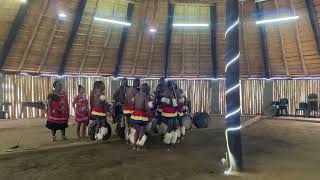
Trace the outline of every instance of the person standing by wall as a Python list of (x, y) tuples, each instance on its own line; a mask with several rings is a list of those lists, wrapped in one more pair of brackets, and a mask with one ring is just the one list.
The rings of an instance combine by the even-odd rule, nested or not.
[(60, 81), (56, 80), (53, 84), (53, 88), (52, 92), (49, 93), (48, 98), (48, 115), (46, 127), (51, 130), (52, 134), (52, 138), (51, 139), (53, 142), (56, 141), (56, 132), (57, 130), (61, 130), (62, 136), (62, 140), (67, 140), (65, 130), (68, 126), (69, 112), (69, 106), (67, 97), (65, 92), (63, 89), (63, 85)]

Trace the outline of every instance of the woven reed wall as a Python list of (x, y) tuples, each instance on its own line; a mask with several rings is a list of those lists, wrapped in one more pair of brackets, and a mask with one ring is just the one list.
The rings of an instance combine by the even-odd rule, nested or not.
[[(177, 80), (176, 82), (181, 89), (185, 90), (187, 96), (191, 101), (192, 111), (195, 112), (200, 112), (198, 111), (206, 112), (210, 112), (211, 110), (211, 95), (212, 91), (210, 85), (210, 81), (206, 80)], [(152, 90), (153, 92), (154, 90), (155, 92), (158, 81), (156, 80), (142, 80), (141, 83), (148, 83)], [(129, 80), (129, 85), (132, 85), (132, 80)]]
[[(3, 101), (13, 103), (9, 110), (11, 118), (19, 118), (21, 110), (21, 102), (30, 101), (35, 101), (46, 100), (48, 93), (53, 89), (52, 85), (54, 80), (58, 78), (44, 77), (21, 76), (13, 75), (6, 75), (2, 78), (4, 78), (2, 91)], [(89, 97), (89, 94), (95, 80), (98, 80), (95, 78), (66, 78), (60, 80), (64, 81), (65, 87), (69, 100), (70, 106), (77, 93), (77, 85), (80, 84), (84, 86), (86, 90), (87, 97)], [(33, 108), (26, 108), (23, 112), (22, 117), (25, 118), (43, 117), (44, 113), (40, 110)], [(111, 78), (102, 78), (104, 82), (108, 91), (106, 91), (106, 95), (108, 99), (111, 99)], [(75, 110), (71, 109), (71, 114), (74, 115), (74, 111)]]
[[(21, 102), (28, 101), (37, 101), (46, 99), (48, 92), (52, 90), (52, 83), (57, 78), (45, 77), (19, 76), (15, 75), (5, 75), (3, 78), (1, 91), (3, 101), (12, 103), (10, 110), (10, 115), (12, 118), (16, 118), (20, 117), (21, 107)], [(289, 113), (293, 114), (299, 102), (306, 102), (308, 94), (314, 93), (320, 95), (320, 80), (274, 80), (273, 97), (274, 101), (285, 97), (289, 99)], [(177, 82), (179, 86), (186, 91), (187, 96), (191, 99), (192, 103), (193, 112), (198, 112), (200, 111), (211, 112), (211, 97), (212, 95), (211, 82), (207, 80), (178, 80)], [(241, 100), (242, 114), (249, 115), (262, 114), (264, 88), (265, 84), (265, 80), (241, 80)], [(68, 95), (70, 105), (77, 92), (77, 85), (80, 84), (85, 87), (87, 96), (92, 88), (94, 82), (98, 78), (64, 78), (65, 88)], [(219, 85), (219, 106), (220, 114), (225, 114), (225, 84), (224, 80), (220, 80)], [(24, 118), (43, 117), (44, 113), (40, 110), (33, 108), (26, 108), (22, 116)], [(106, 86), (106, 93), (107, 99), (112, 99), (111, 86), (112, 78), (99, 78), (99, 80), (103, 80)], [(142, 80), (141, 83), (148, 83), (153, 91), (155, 90), (157, 84), (157, 80)], [(74, 114), (73, 108), (70, 115)], [(128, 84), (132, 84), (131, 79)]]
[[(241, 113), (245, 115), (255, 115), (260, 114), (262, 113), (263, 101), (263, 94), (264, 90), (265, 82), (264, 80), (241, 80), (241, 94), (240, 99), (241, 109)], [(224, 94), (225, 94), (225, 82), (224, 80), (220, 80), (219, 85), (219, 106), (220, 114), (225, 114), (226, 110), (226, 106), (225, 104), (226, 102)]]
[(273, 96), (274, 100), (279, 100), (282, 98), (288, 98), (289, 102), (289, 108), (288, 106), (289, 114), (294, 115), (295, 111), (295, 110), (300, 102), (307, 102), (307, 96), (310, 94), (316, 94), (320, 95), (320, 80), (293, 80), (289, 81), (278, 80), (274, 81)]
[[(10, 116), (13, 118), (19, 118), (21, 110), (21, 102), (30, 101), (35, 101), (44, 100), (47, 98), (48, 92), (52, 90), (52, 82), (58, 78), (46, 77), (20, 76), (15, 75), (5, 75), (3, 78), (2, 98), (4, 102), (10, 102), (13, 104), (10, 108)], [(210, 112), (211, 96), (210, 81), (192, 81), (182, 80), (177, 82), (181, 88), (185, 89), (187, 93), (187, 96), (191, 99), (194, 112), (203, 111)], [(66, 78), (62, 79), (64, 82), (66, 91), (69, 99), (70, 105), (77, 94), (77, 85), (80, 84), (84, 86), (86, 90), (87, 97), (89, 97), (89, 94), (93, 86), (94, 81), (98, 80), (98, 78)], [(33, 108), (26, 108), (23, 112), (22, 117), (26, 118), (43, 117), (44, 113), (40, 110)], [(111, 86), (112, 78), (99, 78), (99, 80), (103, 80), (105, 84), (106, 88), (106, 93), (107, 99), (112, 99), (111, 90)], [(155, 90), (157, 84), (157, 80), (142, 80), (142, 83), (147, 83), (151, 86), (152, 90)], [(74, 111), (75, 110), (71, 109), (71, 115), (74, 115)], [(129, 84), (132, 85), (132, 81), (130, 79)]]

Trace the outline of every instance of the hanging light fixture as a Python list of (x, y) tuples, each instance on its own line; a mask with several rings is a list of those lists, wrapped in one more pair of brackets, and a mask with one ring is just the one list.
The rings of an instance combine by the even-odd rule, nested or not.
[(96, 17), (95, 16), (94, 20), (104, 22), (115, 24), (127, 26), (131, 26), (131, 23), (126, 22), (122, 21), (112, 20), (113, 19), (108, 19)]
[(272, 23), (277, 22), (284, 21), (295, 20), (299, 19), (299, 16), (292, 16), (288, 17), (278, 18), (272, 19), (268, 19), (256, 21), (256, 23), (257, 25), (262, 24)]

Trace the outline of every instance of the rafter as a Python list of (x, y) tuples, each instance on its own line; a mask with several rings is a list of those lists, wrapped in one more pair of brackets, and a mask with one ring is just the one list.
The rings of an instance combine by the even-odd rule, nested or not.
[[(261, 47), (262, 55), (263, 60), (265, 77), (268, 78), (270, 78), (272, 75), (271, 71), (269, 55), (268, 44), (267, 34), (266, 29), (264, 24), (261, 24), (257, 27), (259, 28), (260, 42)], [(264, 18), (263, 11), (263, 7), (262, 2), (256, 2), (255, 5), (256, 5), (256, 9), (258, 20), (262, 20)]]
[[(185, 57), (184, 50), (185, 52), (185, 28), (183, 28), (182, 37), (182, 56), (181, 71), (180, 76), (182, 77), (184, 73), (184, 69)], [(184, 8), (184, 23), (186, 23), (186, 6), (187, 6), (185, 3)]]
[[(123, 54), (128, 37), (129, 27), (125, 26), (127, 27), (123, 27), (123, 30), (121, 34), (120, 42), (119, 47), (117, 52), (117, 56), (116, 63), (114, 67), (114, 69), (113, 76), (116, 77), (119, 75), (120, 69), (123, 59)], [(134, 5), (133, 3), (129, 3), (127, 9), (127, 13), (126, 18), (127, 22), (130, 22), (130, 24), (132, 20), (133, 8), (134, 10)]]
[[(298, 46), (299, 53), (300, 59), (302, 66), (302, 70), (303, 68), (304, 75), (308, 75), (308, 72), (305, 64), (302, 48), (300, 35), (298, 22), (296, 20), (295, 22), (296, 38)], [(288, 0), (290, 1), (290, 6), (292, 10), (294, 15), (296, 15), (296, 12), (294, 2), (292, 0)]]
[(18, 32), (22, 25), (25, 17), (27, 14), (28, 7), (29, 3), (21, 3), (20, 7), (14, 20), (12, 24), (11, 28), (1, 51), (0, 56), (0, 68), (1, 70), (6, 61), (13, 44)]
[(215, 79), (216, 78), (218, 77), (217, 52), (217, 6), (216, 8), (217, 4), (215, 3), (213, 3), (210, 7), (210, 40), (211, 40), (210, 44), (211, 58), (212, 71), (212, 75)]
[(47, 44), (47, 48), (46, 49), (43, 57), (38, 68), (37, 72), (40, 73), (42, 68), (48, 57), (49, 52), (51, 48), (53, 40), (56, 34), (58, 27), (59, 20), (56, 19), (56, 21), (49, 37), (49, 40)]
[(96, 0), (96, 2), (95, 6), (91, 20), (90, 27), (88, 35), (86, 39), (86, 45), (85, 50), (81, 63), (79, 71), (79, 74), (81, 74), (83, 70), (85, 64), (87, 60), (87, 56), (89, 45), (90, 47), (90, 42), (92, 34), (94, 27), (94, 18), (96, 14), (97, 9), (99, 4), (99, 0)]
[(83, 15), (87, 0), (79, 0), (79, 4), (75, 15), (71, 31), (65, 48), (60, 66), (59, 72), (57, 72), (61, 75), (64, 74), (65, 68), (66, 62), (67, 64), (68, 57), (74, 42), (81, 20)]
[[(105, 53), (106, 50), (109, 44), (111, 34), (112, 30), (111, 25), (108, 26), (108, 31), (106, 35), (106, 40), (103, 47), (100, 58), (98, 67), (96, 73), (97, 76), (100, 72), (101, 67), (104, 61)], [(113, 8), (112, 16), (114, 17), (115, 13), (117, 10), (119, 4), (119, 0), (117, 0), (114, 5)]]
[(168, 4), (168, 18), (167, 16), (168, 22), (167, 20), (166, 35), (165, 54), (164, 71), (163, 69), (164, 78), (167, 78), (168, 74), (168, 70), (170, 57), (170, 48), (171, 44), (172, 28), (174, 12), (174, 3), (173, 5), (170, 1)]
[[(201, 62), (200, 55), (200, 31), (198, 28), (197, 33), (197, 53), (196, 51), (198, 61), (197, 74), (198, 78), (200, 74), (200, 66)], [(199, 12), (198, 17), (199, 17), (198, 19), (200, 23), (200, 6), (198, 6), (198, 14)]]
[(36, 23), (35, 27), (32, 33), (32, 35), (25, 50), (24, 51), (23, 56), (19, 65), (18, 70), (18, 71), (22, 71), (21, 70), (25, 63), (26, 59), (28, 55), (34, 39), (38, 31), (39, 27), (44, 15), (48, 8), (49, 0), (45, 0), (42, 7), (41, 6), (41, 11)]
[[(156, 34), (153, 34), (152, 36), (152, 40), (149, 56), (148, 64), (148, 68), (146, 76), (149, 77), (150, 71), (151, 71), (151, 67), (154, 56), (154, 48), (155, 38)], [(159, 14), (160, 10), (159, 12), (160, 2), (162, 0), (157, 0), (157, 5), (155, 9), (153, 20), (155, 21), (156, 19), (156, 22), (159, 22)]]
[(241, 5), (241, 18), (242, 32), (241, 30), (242, 34), (242, 38), (244, 45), (243, 51), (244, 56), (246, 59), (248, 71), (248, 76), (251, 77), (250, 63), (250, 59), (247, 51), (248, 47), (247, 41), (246, 30), (246, 25), (244, 13), (244, 3), (242, 0)]
[[(287, 76), (291, 76), (290, 75), (288, 68), (288, 65), (285, 52), (285, 47), (283, 35), (280, 25), (281, 24), (276, 25), (278, 26), (278, 28), (280, 35), (281, 46), (283, 59), (284, 64), (286, 73)], [(277, 10), (277, 14), (279, 17), (279, 7), (278, 0), (273, 1), (275, 2), (275, 5)]]
[(147, 12), (148, 2), (149, 2), (148, 0), (145, 4), (144, 11), (143, 21), (142, 22), (140, 26), (141, 26), (140, 32), (139, 34), (138, 47), (137, 47), (135, 56), (133, 61), (134, 63), (133, 68), (131, 74), (133, 76), (135, 72), (137, 64), (137, 60), (139, 56), (141, 45), (141, 44), (143, 40), (144, 33), (145, 27), (144, 19), (146, 18)]

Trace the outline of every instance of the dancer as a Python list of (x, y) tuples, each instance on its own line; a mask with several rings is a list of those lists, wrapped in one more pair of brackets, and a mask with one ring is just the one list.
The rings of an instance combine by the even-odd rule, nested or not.
[(108, 132), (108, 129), (106, 127), (107, 119), (107, 113), (110, 112), (110, 107), (106, 102), (106, 97), (104, 94), (105, 86), (103, 82), (101, 81), (96, 81), (95, 84), (94, 88), (92, 91), (93, 94), (91, 94), (92, 102), (91, 117), (97, 122), (96, 129), (96, 140), (102, 140), (103, 136)]
[(161, 98), (162, 98), (164, 93), (166, 84), (165, 85), (165, 80), (162, 76), (159, 81), (159, 83), (156, 88), (156, 99), (157, 103), (156, 103), (158, 118), (158, 124), (161, 124), (162, 117), (161, 116), (163, 105), (161, 102)]
[(149, 122), (149, 116), (151, 115), (150, 108), (153, 108), (153, 103), (151, 99), (149, 98), (150, 96), (150, 87), (145, 82), (141, 87), (141, 92), (137, 93), (134, 98), (133, 102), (134, 108), (135, 109), (131, 116), (132, 122), (134, 124), (135, 128), (134, 140), (133, 145), (134, 143), (134, 149), (138, 150), (143, 147), (147, 139), (147, 137), (145, 134), (145, 129), (147, 125)]
[[(88, 126), (89, 120), (89, 106), (88, 101), (85, 95), (85, 90), (83, 86), (79, 85), (78, 86), (78, 95), (74, 98), (73, 105), (75, 112), (76, 117), (75, 120), (77, 123), (77, 136), (78, 138), (83, 137), (85, 137), (86, 127)], [(82, 125), (82, 129), (81, 136), (80, 135), (80, 131)]]
[(123, 133), (124, 130), (122, 126), (121, 128), (121, 120), (123, 116), (123, 107), (125, 104), (125, 97), (128, 86), (128, 80), (125, 78), (123, 78), (121, 82), (121, 85), (114, 94), (113, 97), (114, 103), (115, 101), (114, 116), (114, 123), (118, 124), (117, 125), (116, 129), (117, 133), (121, 135), (121, 138), (124, 134)]
[(162, 96), (161, 102), (163, 103), (163, 109), (162, 116), (163, 116), (168, 127), (167, 131), (164, 137), (164, 143), (170, 146), (170, 145), (174, 145), (176, 142), (178, 137), (177, 126), (177, 114), (176, 107), (178, 106), (177, 102), (177, 98), (176, 93), (174, 87), (174, 82), (168, 80), (167, 85), (163, 98)]
[(163, 107), (163, 103), (161, 102), (161, 98), (162, 98), (165, 91), (166, 85), (165, 79), (162, 76), (159, 80), (159, 82), (156, 88), (156, 92), (155, 94), (156, 98), (155, 99), (156, 101), (155, 106), (156, 110), (157, 128), (158, 132), (155, 133), (160, 133), (163, 137), (167, 130), (167, 126), (164, 122), (164, 118), (162, 116)]
[(56, 132), (57, 130), (61, 130), (62, 136), (62, 140), (67, 140), (65, 130), (68, 126), (69, 113), (69, 109), (68, 100), (65, 92), (64, 92), (62, 83), (59, 81), (54, 81), (53, 86), (54, 90), (48, 94), (48, 115), (46, 127), (51, 130), (52, 134), (52, 139), (51, 137), (52, 142), (56, 141)]
[[(125, 101), (125, 106), (123, 112), (125, 116), (127, 126), (125, 135), (128, 142), (128, 144), (131, 136), (131, 138), (134, 136), (135, 130), (131, 122), (131, 114), (133, 113), (134, 109), (133, 99), (135, 96), (135, 95), (139, 93), (140, 80), (139, 79), (135, 79), (133, 82), (133, 86), (128, 88), (127, 92), (126, 90)], [(131, 141), (132, 144), (132, 140)]]
[(182, 142), (180, 141), (184, 139), (183, 138), (185, 134), (185, 127), (183, 123), (183, 117), (187, 108), (186, 107), (186, 96), (183, 90), (177, 87), (179, 86), (175, 85), (176, 95), (177, 93), (178, 105), (177, 110), (178, 128), (177, 127), (178, 138), (177, 143)]

